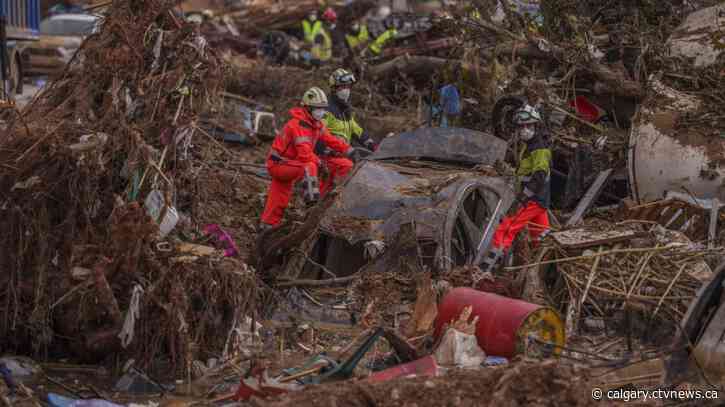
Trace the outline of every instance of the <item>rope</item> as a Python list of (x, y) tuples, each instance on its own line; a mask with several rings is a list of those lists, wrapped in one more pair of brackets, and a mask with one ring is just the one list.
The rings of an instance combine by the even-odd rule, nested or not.
[(137, 284), (133, 287), (130, 304), (125, 319), (122, 330), (118, 336), (120, 339), (124, 349), (131, 343), (134, 337), (135, 324), (136, 320), (140, 315), (140, 299), (144, 292), (142, 285)]

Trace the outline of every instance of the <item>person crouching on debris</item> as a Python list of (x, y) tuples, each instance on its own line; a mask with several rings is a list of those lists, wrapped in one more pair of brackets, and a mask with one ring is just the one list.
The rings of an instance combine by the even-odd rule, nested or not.
[(517, 127), (518, 136), (527, 144), (516, 175), (522, 183), (522, 191), (516, 198), (517, 209), (514, 215), (505, 217), (495, 232), (492, 244), (492, 248), (487, 258), (483, 260), (484, 271), (492, 271), (500, 263), (519, 232), (527, 226), (532, 239), (539, 241), (545, 232), (549, 231), (549, 221), (547, 212), (550, 202), (550, 171), (552, 154), (541, 126), (541, 117), (538, 111), (530, 105), (526, 105), (514, 113), (514, 123)]
[(345, 142), (330, 134), (322, 121), (328, 106), (327, 96), (320, 88), (312, 87), (304, 93), (300, 107), (293, 108), (289, 111), (291, 118), (273, 141), (267, 161), (267, 168), (272, 179), (260, 225), (260, 230), (266, 230), (279, 225), (290, 200), (294, 184), (301, 180), (304, 185), (304, 198), (306, 203), (313, 204), (321, 197), (318, 182), (318, 167), (322, 162), (315, 153), (314, 148), (320, 141), (325, 148), (344, 156), (351, 156), (354, 150)]
[[(332, 92), (326, 114), (323, 119), (324, 124), (332, 134), (348, 145), (352, 145), (353, 141), (370, 150), (375, 150), (375, 144), (372, 139), (355, 120), (350, 102), (351, 90), (356, 81), (354, 74), (344, 69), (340, 68), (333, 72), (329, 78), (329, 82)], [(323, 196), (332, 187), (334, 179), (339, 179), (347, 175), (353, 165), (352, 161), (346, 157), (337, 157), (325, 151), (318, 151), (330, 174), (321, 185), (321, 192)]]

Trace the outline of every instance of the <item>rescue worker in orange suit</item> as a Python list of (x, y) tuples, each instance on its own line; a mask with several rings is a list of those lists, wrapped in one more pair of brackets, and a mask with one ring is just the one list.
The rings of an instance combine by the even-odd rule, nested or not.
[(351, 156), (355, 152), (347, 143), (330, 134), (322, 121), (328, 106), (327, 96), (320, 88), (314, 87), (306, 91), (303, 96), (301, 106), (293, 108), (289, 111), (291, 118), (274, 140), (267, 161), (267, 168), (272, 179), (260, 225), (262, 231), (278, 226), (290, 201), (294, 185), (298, 182), (303, 182), (304, 199), (307, 204), (314, 204), (320, 197), (318, 170), (322, 160), (315, 154), (315, 147), (319, 141), (327, 148), (341, 156)]
[(522, 184), (522, 191), (516, 198), (518, 208), (514, 214), (504, 218), (496, 230), (493, 239), (492, 248), (487, 257), (483, 261), (483, 271), (492, 271), (500, 264), (519, 232), (528, 226), (530, 237), (537, 242), (542, 238), (544, 233), (548, 232), (550, 227), (547, 210), (550, 204), (550, 171), (552, 154), (545, 136), (541, 127), (541, 117), (538, 111), (530, 105), (526, 105), (514, 113), (514, 124), (516, 125), (519, 138), (525, 142), (526, 146), (516, 174)]

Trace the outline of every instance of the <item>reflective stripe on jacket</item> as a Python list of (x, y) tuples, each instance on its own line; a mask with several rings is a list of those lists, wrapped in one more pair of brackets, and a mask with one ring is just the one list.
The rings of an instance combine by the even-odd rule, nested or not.
[(314, 147), (318, 141), (322, 141), (329, 148), (343, 154), (348, 154), (352, 147), (336, 137), (331, 135), (322, 122), (315, 121), (310, 115), (305, 108), (297, 107), (288, 111), (292, 118), (287, 122), (279, 134), (277, 134), (272, 144), (270, 156), (275, 156), (287, 160), (296, 160), (302, 162), (319, 162), (319, 158), (314, 152)]
[(549, 147), (542, 136), (538, 132), (535, 137), (527, 143), (524, 153), (517, 171), (517, 175), (522, 183), (523, 193), (529, 199), (538, 202), (542, 207), (547, 208), (550, 206), (550, 180), (552, 153)]
[(379, 55), (385, 45), (397, 36), (398, 33), (396, 29), (392, 28), (384, 32), (379, 36), (370, 44), (369, 48), (371, 52), (375, 55)]
[(330, 34), (324, 28), (320, 28), (316, 34), (313, 42), (314, 44), (311, 50), (312, 57), (321, 61), (327, 61), (331, 59), (332, 55), (332, 40)]
[(345, 141), (347, 144), (351, 144), (353, 138), (357, 138), (364, 146), (370, 139), (359, 124), (355, 120), (352, 110), (352, 108), (333, 94), (329, 99), (328, 111), (324, 117), (323, 121), (330, 132), (334, 135)]
[(304, 41), (309, 43), (313, 43), (316, 35), (322, 27), (321, 21), (317, 20), (312, 23), (306, 19), (302, 21), (303, 32), (304, 36)]
[(357, 35), (353, 35), (347, 34), (345, 38), (348, 45), (351, 49), (355, 49), (363, 45), (369, 41), (369, 33), (366, 25), (362, 25)]

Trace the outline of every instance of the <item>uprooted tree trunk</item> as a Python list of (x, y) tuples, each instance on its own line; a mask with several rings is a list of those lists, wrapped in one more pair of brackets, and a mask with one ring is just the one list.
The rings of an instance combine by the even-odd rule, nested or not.
[(321, 220), (337, 196), (337, 192), (332, 191), (316, 206), (310, 210), (304, 223), (290, 231), (289, 228), (284, 227), (268, 232), (270, 236), (264, 236), (258, 241), (257, 256), (255, 263), (257, 269), (262, 272), (271, 268), (278, 259), (280, 253), (291, 253), (277, 273), (277, 278), (288, 280), (293, 280), (298, 277), (307, 261), (308, 255), (317, 239), (317, 231)]
[(458, 69), (467, 76), (478, 78), (480, 79), (490, 77), (490, 73), (479, 67), (456, 60), (427, 56), (413, 56), (405, 54), (384, 63), (370, 67), (367, 72), (372, 78), (383, 78), (388, 77), (397, 72), (407, 75), (417, 74), (429, 76), (449, 66), (455, 70)]
[[(641, 83), (628, 77), (628, 75), (625, 70), (619, 69), (594, 61), (588, 61), (587, 66), (580, 69), (600, 81), (602, 85), (598, 86), (594, 86), (593, 90), (597, 93), (636, 99), (638, 100), (644, 98), (645, 92)], [(548, 42), (545, 46), (541, 47), (534, 41), (509, 41), (496, 46), (497, 53), (511, 55), (516, 57), (547, 60), (557, 60), (562, 61), (567, 59), (564, 49)]]

